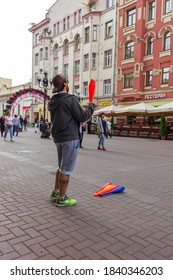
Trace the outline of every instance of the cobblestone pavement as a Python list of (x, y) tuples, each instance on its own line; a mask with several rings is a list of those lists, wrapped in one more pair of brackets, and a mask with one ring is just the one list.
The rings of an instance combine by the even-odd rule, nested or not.
[[(131, 260), (154, 259), (173, 259), (173, 141), (166, 141), (120, 137), (115, 137), (106, 140), (107, 151), (97, 151), (98, 136), (85, 134), (83, 144), (85, 149), (80, 149), (78, 159), (75, 170), (71, 178), (68, 193), (70, 197), (77, 199), (77, 206), (57, 208), (49, 197), (54, 185), (55, 172), (57, 167), (56, 158), (56, 150), (52, 139), (40, 139), (40, 133), (35, 133), (31, 127), (27, 132), (20, 133), (13, 143), (9, 141), (9, 134), (6, 143), (0, 138), (0, 259), (50, 259), (73, 259), (77, 260), (88, 259), (106, 260), (123, 259)], [(124, 185), (126, 189), (122, 194), (113, 194), (102, 197), (93, 197), (93, 193), (111, 180), (115, 185)]]

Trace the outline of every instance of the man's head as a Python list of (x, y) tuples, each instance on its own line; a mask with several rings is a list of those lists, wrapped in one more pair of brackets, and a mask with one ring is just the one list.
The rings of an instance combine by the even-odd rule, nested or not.
[(68, 86), (66, 77), (62, 74), (59, 74), (55, 76), (52, 80), (53, 88), (52, 93), (60, 92), (62, 91), (67, 92), (69, 91), (69, 87)]
[(100, 118), (103, 119), (104, 119), (105, 115), (105, 113), (103, 111), (100, 115)]

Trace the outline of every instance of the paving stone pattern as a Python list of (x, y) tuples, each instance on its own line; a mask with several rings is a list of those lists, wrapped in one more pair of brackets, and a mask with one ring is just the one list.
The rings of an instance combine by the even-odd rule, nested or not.
[[(166, 141), (120, 137), (115, 137), (106, 140), (107, 151), (101, 151), (97, 150), (98, 137), (94, 135), (84, 135), (84, 149), (80, 149), (78, 158), (74, 173), (72, 174), (68, 191), (69, 196), (77, 199), (77, 206), (57, 208), (49, 197), (54, 185), (54, 179), (57, 166), (56, 149), (52, 139), (40, 139), (40, 133), (35, 133), (31, 127), (27, 132), (21, 132), (14, 143), (10, 142), (8, 134), (6, 143), (0, 138), (0, 260), (45, 259), (50, 260), (54, 259), (95, 260), (123, 260), (164, 259), (173, 260), (173, 141)], [(116, 185), (125, 185), (125, 192), (102, 197), (93, 197), (94, 192), (110, 180)]]

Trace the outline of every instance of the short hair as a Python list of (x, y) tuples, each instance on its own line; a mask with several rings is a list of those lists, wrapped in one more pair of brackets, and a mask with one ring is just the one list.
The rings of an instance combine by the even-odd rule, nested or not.
[(104, 111), (103, 113), (102, 111), (100, 114), (100, 118), (102, 115), (105, 115)]
[(62, 74), (59, 74), (55, 76), (52, 80), (53, 87), (54, 87), (52, 91), (53, 93), (57, 92), (61, 92), (64, 88), (64, 83), (68, 82), (66, 81), (66, 77)]

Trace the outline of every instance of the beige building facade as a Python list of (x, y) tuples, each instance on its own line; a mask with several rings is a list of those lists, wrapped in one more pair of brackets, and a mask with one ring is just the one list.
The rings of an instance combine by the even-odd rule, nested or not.
[[(80, 0), (58, 0), (48, 9), (45, 18), (40, 22), (36, 24), (32, 24), (29, 30), (32, 34), (33, 55), (32, 58), (32, 88), (39, 88), (37, 78), (37, 74), (51, 78), (59, 73), (63, 73), (67, 76), (69, 83), (70, 93), (73, 93), (80, 97), (81, 102), (84, 107), (88, 102), (88, 82), (92, 77), (96, 82), (95, 98), (98, 106), (102, 106), (109, 105), (112, 101), (113, 96), (116, 92), (115, 83), (116, 39), (116, 5), (114, 0), (96, 0), (98, 1)], [(51, 96), (51, 89), (47, 91)]]

